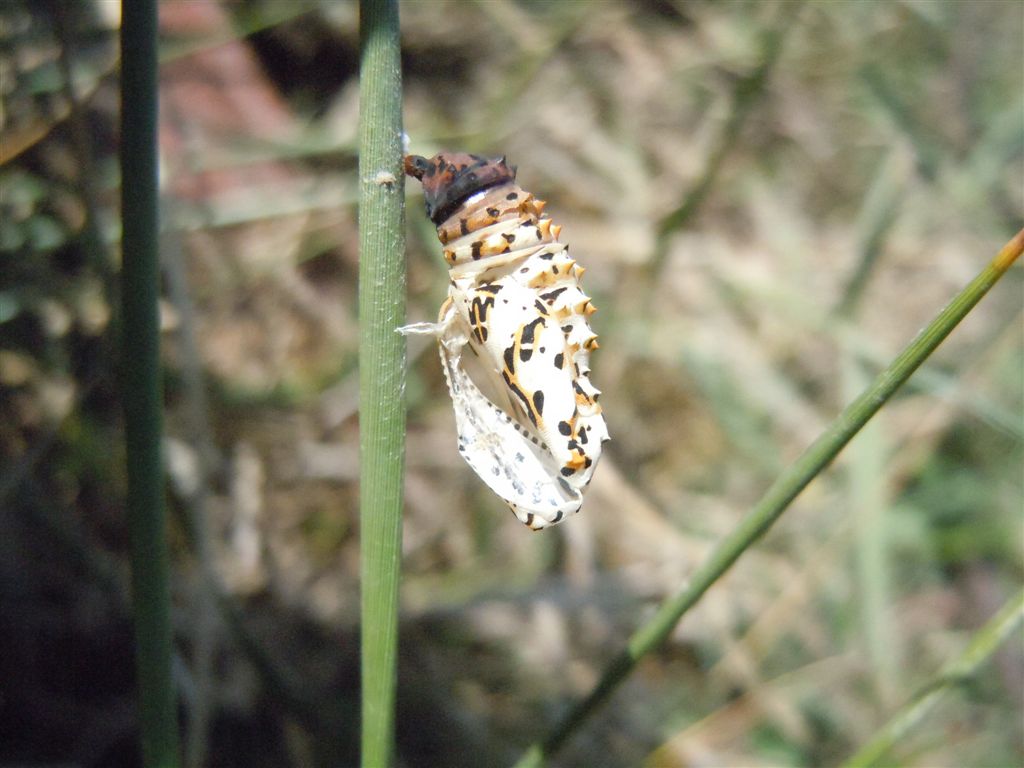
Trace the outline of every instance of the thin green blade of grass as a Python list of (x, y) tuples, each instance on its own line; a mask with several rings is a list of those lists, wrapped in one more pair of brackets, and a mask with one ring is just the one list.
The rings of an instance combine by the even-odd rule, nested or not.
[(889, 232), (897, 220), (901, 205), (905, 184), (896, 151), (891, 151), (881, 162), (862, 204), (857, 229), (859, 234), (858, 263), (844, 290), (843, 295), (835, 312), (842, 317), (853, 317), (881, 255)]
[[(890, 703), (899, 687), (900, 651), (886, 607), (889, 603), (889, 493), (885, 467), (889, 457), (890, 445), (882, 424), (876, 421), (864, 426), (857, 442), (851, 446), (847, 472), (847, 497), (854, 522), (855, 558), (861, 627), (871, 666), (876, 697), (882, 703)], [(882, 255), (888, 233), (897, 220), (904, 185), (897, 151), (893, 150), (881, 161), (862, 204), (857, 227), (859, 235), (858, 262), (835, 313), (851, 321), (857, 316), (868, 283)], [(869, 383), (868, 368), (852, 349), (843, 347), (841, 375), (844, 398), (853, 397)]]
[(856, 753), (843, 764), (843, 768), (865, 768), (877, 764), (917, 724), (923, 720), (945, 694), (971, 677), (1000, 646), (1013, 631), (1024, 622), (1024, 590), (1022, 590), (976, 633), (963, 653), (946, 667), (941, 673), (906, 704)]
[(302, 15), (315, 12), (317, 8), (316, 2), (302, 2), (292, 0), (288, 3), (270, 4), (250, 7), (244, 4), (232, 9), (234, 16), (233, 24), (229, 32), (184, 39), (172, 37), (164, 41), (159, 54), (160, 64), (165, 64), (233, 42), (288, 22)]
[(880, 104), (895, 126), (908, 140), (916, 155), (918, 171), (928, 182), (934, 182), (941, 168), (943, 152), (936, 139), (930, 135), (926, 126), (916, 116), (909, 105), (887, 78), (883, 68), (875, 64), (868, 64), (860, 71), (860, 78), (869, 92)]
[(157, 0), (126, 0), (122, 7), (120, 148), (122, 243), (122, 399), (124, 408), (127, 485), (126, 502), (131, 544), (132, 588), (143, 761), (146, 768), (172, 768), (179, 763), (176, 699), (171, 670), (172, 637), (170, 617), (169, 564), (161, 445), (162, 435), (162, 393), (158, 307), (159, 287), (158, 243), (159, 239), (157, 167)]
[(761, 61), (754, 70), (736, 81), (731, 97), (731, 106), (728, 117), (709, 156), (704, 170), (678, 206), (658, 222), (654, 252), (647, 267), (649, 275), (656, 277), (660, 276), (667, 260), (670, 237), (685, 226), (694, 216), (712, 189), (725, 162), (730, 154), (753, 107), (764, 90), (773, 69), (781, 54), (786, 37), (791, 30), (802, 6), (802, 1), (781, 4), (777, 23), (766, 32), (762, 45)]
[(516, 765), (520, 768), (543, 765), (611, 695), (644, 657), (664, 642), (682, 617), (732, 565), (737, 559), (771, 527), (801, 491), (830, 464), (842, 449), (929, 356), (1012, 265), (1024, 250), (1024, 232), (1023, 228), (1000, 251), (996, 256), (876, 378), (868, 388), (842, 411), (819, 438), (792, 464), (783, 472), (736, 528), (723, 540), (706, 561), (693, 575), (686, 589), (662, 603), (655, 615), (631, 636), (625, 649), (612, 660), (590, 694), (573, 707), (545, 740), (532, 745)]
[(362, 764), (370, 768), (383, 768), (391, 764), (393, 749), (398, 627), (398, 593), (400, 574), (405, 415), (404, 394), (405, 342), (396, 330), (405, 320), (404, 239), (405, 235), (402, 160), (401, 72), (398, 4), (393, 0), (363, 0), (360, 5), (360, 102), (359, 309), (360, 459), (362, 731)]
[[(899, 690), (901, 670), (901, 647), (886, 607), (890, 605), (890, 532), (891, 524), (890, 485), (885, 468), (892, 459), (892, 446), (881, 421), (873, 421), (863, 428), (857, 441), (850, 446), (846, 471), (848, 510), (854, 521), (854, 561), (861, 633), (867, 651), (876, 698), (882, 705), (895, 703), (895, 692)], [(867, 373), (863, 364), (847, 352), (842, 362), (842, 386), (851, 396), (867, 383)]]

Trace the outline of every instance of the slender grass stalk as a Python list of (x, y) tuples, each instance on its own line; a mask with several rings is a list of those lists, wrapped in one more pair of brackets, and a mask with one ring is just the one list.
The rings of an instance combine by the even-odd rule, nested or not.
[(1022, 590), (976, 633), (963, 653), (943, 669), (941, 673), (906, 704), (883, 726), (869, 742), (843, 764), (844, 768), (866, 768), (877, 763), (882, 758), (917, 724), (928, 714), (951, 688), (962, 683), (974, 675), (977, 670), (1000, 646), (1011, 633), (1024, 622), (1024, 590)]
[(167, 549), (162, 458), (162, 392), (158, 311), (159, 277), (158, 250), (157, 127), (157, 0), (125, 0), (122, 4), (120, 154), (121, 171), (122, 267), (122, 378), (127, 468), (127, 510), (131, 542), (132, 579), (143, 759), (148, 768), (178, 766), (176, 699), (171, 672), (172, 640), (170, 618), (169, 562)]
[[(190, 295), (181, 240), (176, 234), (165, 230), (161, 242), (161, 259), (168, 297), (180, 317), (177, 337), (180, 345), (181, 379), (184, 396), (186, 427), (199, 454), (198, 470), (195, 487), (187, 496), (184, 512), (191, 533), (190, 544), (199, 567), (200, 587), (195, 603), (196, 618), (191, 628), (191, 663), (192, 691), (188, 699), (188, 726), (183, 745), (183, 762), (186, 768), (201, 768), (207, 765), (215, 676), (214, 664), (217, 647), (218, 610), (217, 599), (220, 592), (215, 562), (214, 539), (209, 513), (211, 486), (210, 468), (216, 465), (216, 448), (209, 417), (210, 413), (199, 346), (195, 306)], [(175, 207), (170, 201), (166, 201), (161, 211), (163, 218), (173, 220)]]
[(404, 322), (405, 306), (403, 173), (402, 166), (401, 74), (398, 5), (396, 0), (362, 0), (360, 7), (360, 33), (361, 37), (359, 158), (360, 188), (359, 225), (360, 421), (361, 490), (360, 495), (361, 554), (362, 766), (381, 768), (390, 765), (393, 753), (398, 623), (398, 591), (400, 574), (405, 415), (404, 394), (405, 341), (395, 330)]
[[(847, 471), (847, 498), (854, 522), (854, 548), (861, 627), (871, 666), (876, 698), (883, 706), (896, 704), (895, 693), (899, 688), (901, 650), (895, 636), (887, 607), (890, 603), (889, 547), (889, 482), (885, 469), (891, 449), (882, 424), (874, 421), (863, 428), (858, 441), (850, 447)], [(858, 313), (866, 288), (882, 254), (888, 233), (898, 217), (903, 187), (897, 153), (894, 149), (880, 164), (863, 202), (858, 220), (858, 262), (835, 313), (852, 325)], [(868, 365), (850, 348), (843, 350), (841, 381), (844, 398), (853, 397), (869, 383)]]
[(1000, 251), (997, 255), (876, 378), (873, 383), (836, 418), (819, 438), (791, 465), (778, 478), (738, 526), (718, 546), (703, 565), (694, 573), (688, 586), (681, 592), (662, 603), (655, 615), (632, 635), (625, 649), (613, 659), (590, 694), (571, 709), (545, 741), (533, 744), (517, 764), (517, 768), (543, 765), (546, 758), (559, 750), (580, 725), (604, 703), (643, 657), (663, 643), (681, 618), (754, 542), (772, 526), (788, 506), (811, 481), (826, 468), (841, 450), (938, 346), (1002, 276), (1024, 250), (1024, 232), (1023, 228)]
[(859, 234), (858, 263), (835, 310), (837, 315), (848, 318), (853, 317), (858, 307), (881, 254), (888, 234), (898, 218), (905, 186), (896, 153), (894, 149), (880, 163), (863, 203), (856, 228)]
[(729, 115), (709, 156), (703, 172), (679, 205), (658, 222), (654, 252), (648, 266), (649, 274), (654, 277), (660, 276), (668, 254), (669, 239), (673, 233), (685, 226), (696, 213), (711, 190), (726, 159), (729, 155), (751, 110), (764, 90), (772, 70), (781, 53), (786, 36), (793, 26), (794, 20), (803, 5), (800, 0), (780, 4), (778, 22), (764, 34), (760, 64), (753, 71), (737, 80), (733, 89)]
[[(885, 470), (894, 452), (882, 421), (876, 421), (863, 426), (857, 441), (848, 449), (848, 460), (844, 468), (848, 509), (853, 521), (855, 582), (859, 607), (860, 631), (870, 665), (876, 700), (883, 707), (895, 705), (899, 700), (896, 695), (900, 688), (902, 646), (893, 628), (888, 608), (891, 604), (890, 532), (891, 528), (890, 479)], [(852, 350), (845, 349), (841, 364), (843, 392), (852, 397), (869, 382), (866, 364), (855, 358)]]
[(907, 138), (915, 151), (918, 171), (928, 182), (935, 182), (939, 172), (943, 151), (927, 125), (915, 115), (898, 88), (890, 84), (885, 69), (875, 64), (867, 64), (860, 72), (860, 79), (882, 107), (898, 130)]

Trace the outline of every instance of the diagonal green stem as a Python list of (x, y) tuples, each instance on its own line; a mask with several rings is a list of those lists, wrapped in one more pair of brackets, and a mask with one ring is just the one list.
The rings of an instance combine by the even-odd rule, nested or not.
[(545, 741), (533, 745), (517, 764), (517, 768), (543, 765), (546, 758), (559, 750), (580, 725), (602, 705), (643, 657), (664, 642), (681, 618), (753, 543), (767, 531), (802, 490), (816, 477), (938, 346), (1002, 276), (1024, 250), (1024, 232), (1023, 228), (999, 253), (879, 375), (869, 387), (840, 414), (826, 430), (776, 481), (734, 531), (725, 538), (707, 560), (693, 575), (687, 588), (664, 602), (653, 617), (633, 634), (624, 650), (614, 658), (591, 693), (572, 708)]
[(843, 764), (844, 768), (867, 768), (886, 755), (901, 738), (927, 715), (949, 690), (972, 676), (976, 671), (1000, 646), (1005, 640), (1024, 620), (1024, 589), (1013, 598), (983, 627), (977, 632), (963, 654), (944, 668), (937, 678), (927, 685), (883, 726), (869, 742)]
[(405, 339), (395, 331), (405, 320), (404, 211), (402, 160), (401, 79), (398, 3), (394, 0), (363, 0), (360, 5), (361, 62), (360, 67), (360, 203), (359, 207), (360, 437), (361, 474), (360, 497), (361, 560), (362, 764), (368, 768), (385, 768), (392, 763), (398, 627), (398, 593), (400, 573), (405, 414), (404, 393)]
[(146, 768), (170, 768), (178, 765), (176, 698), (171, 675), (171, 639), (169, 571), (161, 448), (162, 430), (162, 393), (158, 309), (159, 279), (158, 248), (157, 125), (157, 0), (124, 0), (122, 11), (121, 48), (121, 129), (122, 305), (122, 397), (124, 409), (127, 482), (127, 513), (131, 539), (132, 585), (143, 760)]

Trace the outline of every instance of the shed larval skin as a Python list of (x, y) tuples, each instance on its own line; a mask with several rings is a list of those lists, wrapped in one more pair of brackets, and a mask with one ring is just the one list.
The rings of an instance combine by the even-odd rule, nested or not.
[[(509, 505), (520, 521), (536, 531), (557, 523), (578, 511), (608, 435), (597, 390), (590, 382), (589, 354), (599, 345), (587, 319), (596, 310), (578, 282), (585, 269), (569, 257), (567, 245), (558, 242), (560, 227), (543, 214), (545, 203), (515, 184), (515, 169), (502, 158), (494, 159), (463, 153), (442, 152), (430, 159), (412, 155), (405, 158), (405, 172), (422, 182), (428, 215), (435, 225), (449, 269), (450, 285), (438, 322), (409, 325), (402, 332), (437, 335), (442, 361), (455, 408), (460, 453), (486, 484)], [(462, 358), (467, 344), (479, 362)], [(471, 377), (466, 363), (475, 366)]]

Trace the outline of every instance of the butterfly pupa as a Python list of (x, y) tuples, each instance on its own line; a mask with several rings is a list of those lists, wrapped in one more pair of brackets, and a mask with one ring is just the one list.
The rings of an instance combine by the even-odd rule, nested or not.
[(520, 521), (535, 531), (558, 523), (579, 510), (608, 434), (597, 390), (590, 380), (589, 355), (599, 345), (587, 319), (596, 309), (579, 284), (584, 269), (569, 256), (567, 246), (557, 240), (561, 228), (543, 213), (545, 203), (515, 184), (516, 170), (502, 158), (493, 159), (470, 154), (441, 152), (431, 159), (412, 155), (405, 157), (405, 172), (422, 182), (427, 214), (436, 227), (449, 270), (449, 291), (437, 322), (406, 325), (401, 332), (435, 335), (455, 412), (459, 451), (478, 476), (509, 505)]

